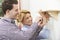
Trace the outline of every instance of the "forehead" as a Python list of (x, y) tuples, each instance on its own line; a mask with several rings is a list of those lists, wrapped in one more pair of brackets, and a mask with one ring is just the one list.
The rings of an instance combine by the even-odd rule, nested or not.
[(28, 13), (25, 15), (25, 18), (30, 17), (32, 15)]
[(18, 4), (13, 4), (13, 9), (18, 9)]
[(28, 13), (27, 12), (26, 16), (30, 16), (32, 14)]

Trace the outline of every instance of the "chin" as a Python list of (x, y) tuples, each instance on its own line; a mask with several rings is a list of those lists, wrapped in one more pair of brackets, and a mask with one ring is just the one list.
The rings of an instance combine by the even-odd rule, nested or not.
[(31, 26), (30, 24), (29, 26)]
[(29, 24), (30, 27), (32, 24)]
[(15, 19), (17, 18), (13, 18), (11, 19)]

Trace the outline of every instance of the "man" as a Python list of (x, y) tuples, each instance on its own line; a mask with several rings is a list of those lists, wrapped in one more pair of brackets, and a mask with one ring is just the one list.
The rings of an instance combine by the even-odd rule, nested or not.
[[(32, 29), (32, 28), (26, 31), (27, 32), (22, 31), (13, 23), (16, 17), (19, 12), (18, 11), (18, 4), (17, 0), (4, 0), (4, 2), (2, 4), (2, 8), (4, 15), (5, 16), (1, 19), (0, 20), (0, 40), (29, 40), (33, 34), (34, 33), (36, 33), (33, 31), (37, 30), (38, 26), (37, 28), (37, 24), (31, 26), (35, 27)], [(32, 34), (32, 32), (33, 32), (33, 33)]]

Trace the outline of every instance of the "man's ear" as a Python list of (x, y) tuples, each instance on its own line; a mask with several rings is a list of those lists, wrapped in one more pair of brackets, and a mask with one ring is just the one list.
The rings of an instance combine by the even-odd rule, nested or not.
[(9, 12), (9, 10), (6, 10), (6, 14), (10, 13)]

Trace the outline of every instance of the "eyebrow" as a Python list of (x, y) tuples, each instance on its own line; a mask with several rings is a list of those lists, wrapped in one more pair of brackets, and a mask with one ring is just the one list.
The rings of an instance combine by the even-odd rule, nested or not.
[(29, 12), (20, 12), (23, 13), (31, 13)]

